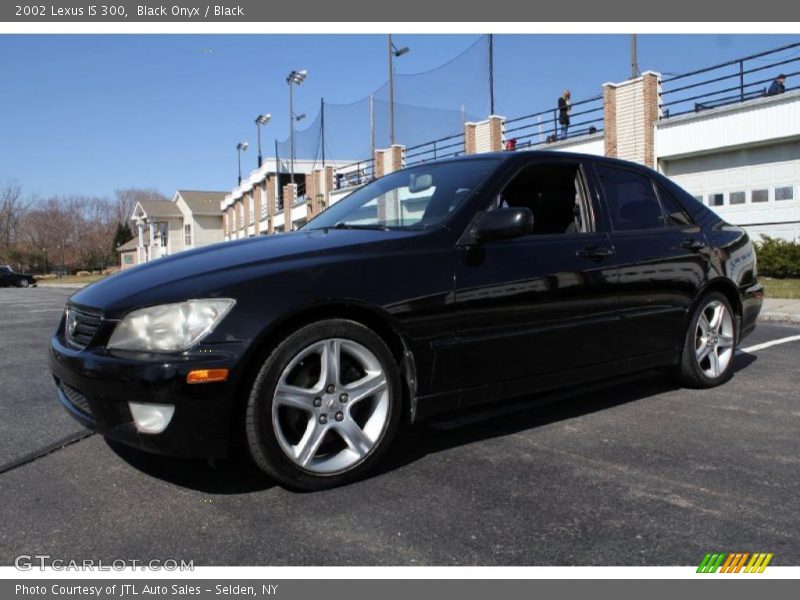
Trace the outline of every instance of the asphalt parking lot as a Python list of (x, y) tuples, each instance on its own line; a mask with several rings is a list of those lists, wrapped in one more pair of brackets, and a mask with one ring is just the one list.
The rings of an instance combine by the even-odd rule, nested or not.
[[(800, 371), (800, 342), (794, 341), (738, 354), (735, 379), (720, 388), (704, 391), (678, 389), (664, 377), (654, 376), (570, 395), (545, 407), (415, 427), (398, 440), (380, 474), (357, 484), (321, 493), (299, 494), (285, 491), (248, 465), (167, 459), (109, 445), (100, 436), (88, 435), (58, 406), (46, 362), (46, 345), (71, 289), (0, 289), (0, 546), (0, 564), (9, 565), (18, 554), (45, 554), (64, 559), (183, 559), (206, 565), (692, 565), (710, 551), (773, 552), (773, 565), (800, 565)], [(746, 348), (800, 333), (800, 325), (765, 323), (742, 345)]]

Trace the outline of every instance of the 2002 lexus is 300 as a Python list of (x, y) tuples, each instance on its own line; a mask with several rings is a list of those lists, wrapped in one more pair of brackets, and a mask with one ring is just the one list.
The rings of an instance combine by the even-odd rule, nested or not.
[(753, 246), (745, 231), (729, 224), (662, 175), (641, 166), (613, 159), (554, 152), (520, 152), (476, 155), (424, 164), (393, 172), (356, 190), (295, 232), (231, 241), (177, 254), (130, 269), (89, 286), (72, 296), (51, 345), (50, 360), (61, 403), (83, 424), (105, 436), (153, 452), (184, 456), (220, 457), (243, 447), (264, 471), (288, 488), (311, 490), (343, 484), (366, 474), (384, 455), (400, 425), (450, 411), (655, 367), (671, 368), (685, 385), (699, 388), (722, 384), (732, 376), (737, 343), (754, 329), (763, 299)]

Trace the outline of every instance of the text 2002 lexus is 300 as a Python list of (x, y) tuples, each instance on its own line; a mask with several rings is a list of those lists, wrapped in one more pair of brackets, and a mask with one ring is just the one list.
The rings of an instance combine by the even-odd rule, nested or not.
[(154, 452), (186, 456), (220, 457), (243, 446), (262, 469), (288, 488), (318, 489), (353, 481), (373, 468), (390, 445), (402, 421), (415, 421), (445, 412), (653, 367), (671, 367), (686, 386), (705, 387), (721, 384), (732, 376), (736, 344), (754, 329), (762, 301), (753, 246), (745, 230), (728, 224), (662, 175), (637, 165), (611, 159), (553, 151), (476, 155), (415, 166), (389, 174), (358, 189), (295, 232), (226, 242), (159, 259), (97, 282), (72, 296), (51, 345), (50, 361), (61, 403), (82, 423), (105, 436)]

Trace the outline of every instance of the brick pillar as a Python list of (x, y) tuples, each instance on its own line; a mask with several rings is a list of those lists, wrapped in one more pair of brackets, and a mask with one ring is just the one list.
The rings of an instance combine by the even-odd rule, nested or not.
[(610, 83), (604, 85), (605, 151), (606, 155), (644, 164), (651, 167), (655, 167), (654, 136), (654, 129), (660, 114), (660, 101), (659, 96), (660, 74), (646, 71), (642, 76), (616, 84)]
[(613, 157), (617, 157), (617, 133), (616, 88), (615, 84), (610, 83), (606, 83), (603, 87), (604, 117), (604, 152), (606, 156)]
[(464, 126), (464, 134), (465, 154), (472, 154), (476, 153), (476, 123), (467, 122)]
[(243, 197), (244, 222), (245, 224), (245, 237), (247, 237), (249, 232), (247, 228), (252, 224), (251, 216), (252, 201), (253, 203), (252, 192), (252, 188), (251, 191), (244, 194)]
[(284, 232), (288, 232), (292, 231), (292, 207), (297, 200), (297, 184), (290, 184), (292, 183), (284, 185), (283, 190), (283, 201), (284, 223)]
[(276, 202), (277, 176), (272, 176), (267, 178), (267, 207), (268, 219), (267, 234), (274, 234), (274, 219), (276, 212)]
[(374, 173), (376, 178), (381, 177), (385, 174), (385, 170), (384, 157), (385, 151), (376, 149), (374, 153)]
[(262, 188), (259, 183), (254, 184), (252, 193), (253, 195), (254, 215), (255, 225), (255, 234), (257, 235), (261, 233), (260, 224), (261, 216), (260, 214), (262, 201), (261, 200)]
[(320, 172), (320, 170), (314, 170), (306, 175), (306, 197), (307, 219), (311, 219), (316, 213), (316, 197)]
[(503, 138), (505, 117), (496, 115), (491, 115), (488, 119), (475, 123), (465, 123), (465, 149), (466, 153), (471, 154), (489, 152), (497, 152), (503, 150)]
[(396, 144), (395, 144), (390, 147), (391, 172), (396, 171), (402, 169), (404, 165), (404, 160), (405, 146)]
[(233, 229), (231, 233), (232, 237), (238, 238), (238, 225), (239, 227), (238, 218), (238, 203), (235, 199), (231, 208), (232, 212), (232, 223)]
[(318, 207), (317, 208), (318, 212), (322, 212), (330, 206), (331, 193), (334, 188), (334, 168), (330, 166), (326, 166), (323, 171), (320, 182), (322, 190), (322, 197), (317, 196)]
[(381, 149), (375, 150), (375, 176), (380, 177), (401, 169), (403, 168), (404, 164), (405, 146), (396, 144), (387, 149)]
[(645, 127), (644, 132), (645, 160), (644, 164), (649, 167), (655, 168), (655, 127), (660, 115), (660, 98), (659, 94), (660, 82), (660, 75), (653, 72), (646, 72), (642, 75), (643, 83), (643, 94)]
[(498, 152), (503, 150), (504, 117), (496, 115), (491, 115), (488, 120), (489, 122), (489, 130), (491, 150), (493, 152)]

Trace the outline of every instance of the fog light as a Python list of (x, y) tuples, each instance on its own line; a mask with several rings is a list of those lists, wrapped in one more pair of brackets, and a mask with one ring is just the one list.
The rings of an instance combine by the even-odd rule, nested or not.
[(129, 407), (138, 431), (143, 433), (156, 434), (163, 432), (169, 424), (174, 413), (175, 408), (174, 405), (136, 403), (130, 402)]

